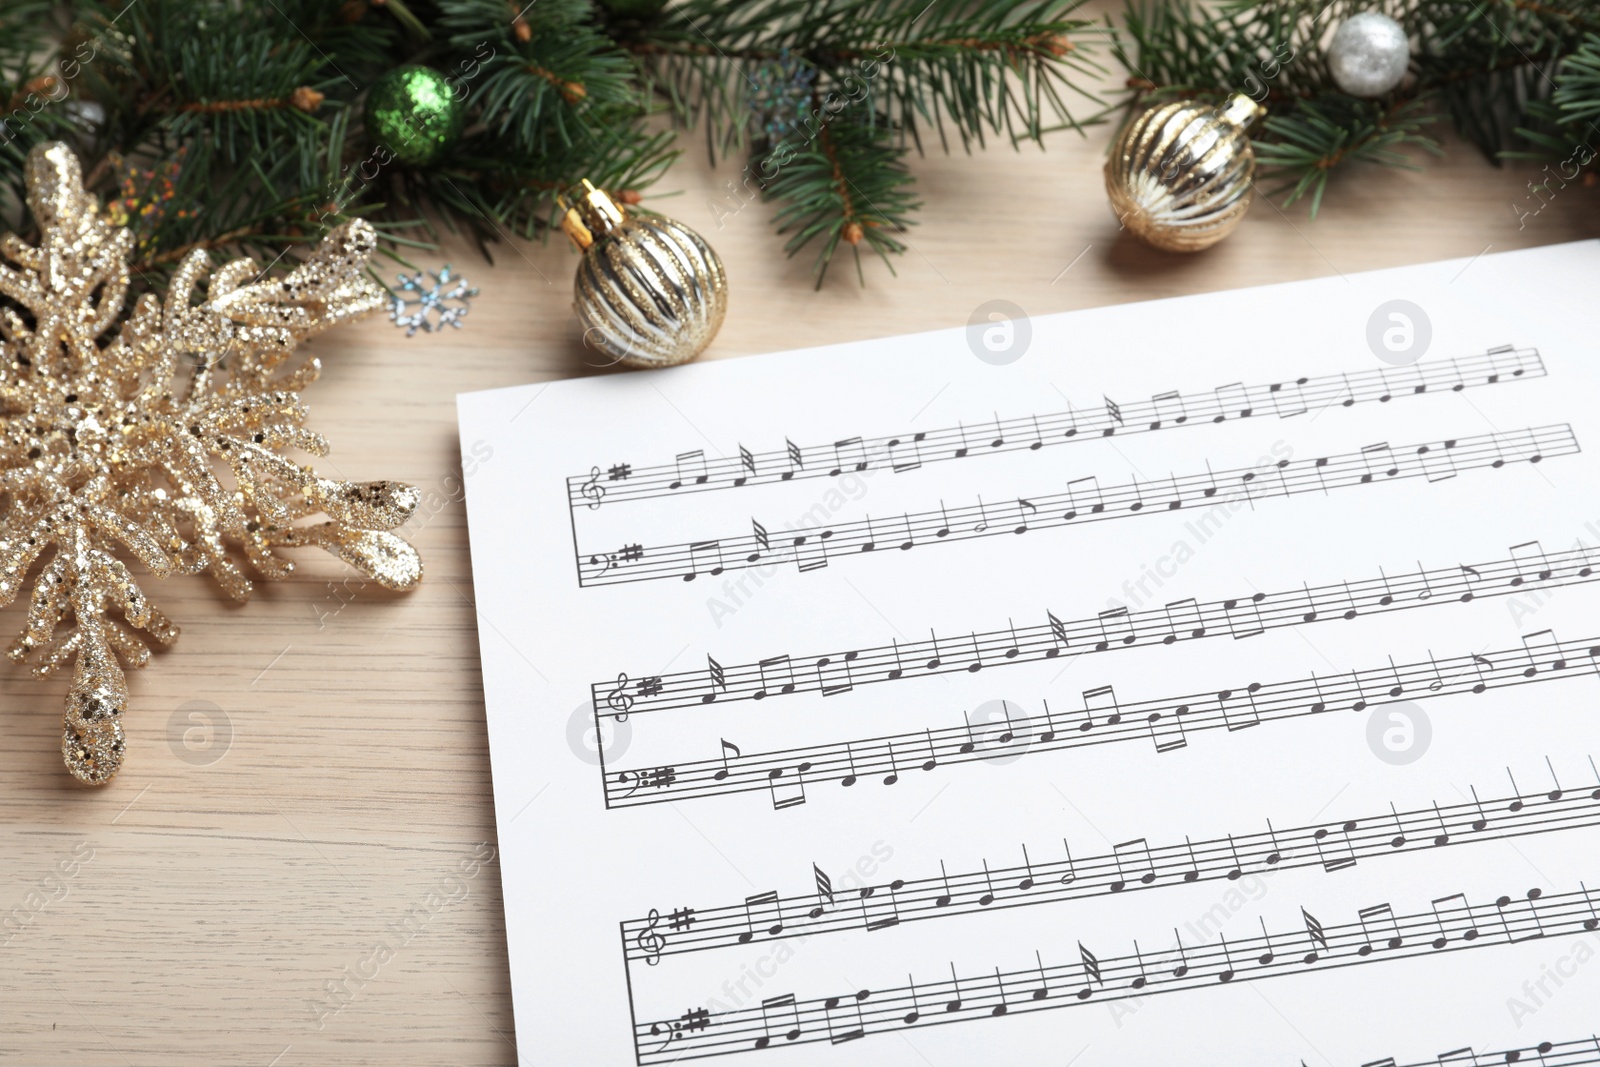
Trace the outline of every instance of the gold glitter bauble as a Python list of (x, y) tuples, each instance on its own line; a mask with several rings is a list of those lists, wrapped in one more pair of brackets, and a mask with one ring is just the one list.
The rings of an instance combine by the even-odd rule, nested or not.
[(719, 256), (701, 236), (681, 223), (662, 217), (629, 215), (621, 206), (586, 180), (565, 202), (571, 205), (563, 221), (564, 230), (583, 254), (575, 281), (575, 310), (585, 329), (585, 343), (632, 367), (662, 367), (690, 361), (708, 346), (722, 325), (727, 305), (727, 279)]
[(415, 488), (395, 482), (354, 483), (328, 479), (283, 454), (288, 449), (324, 456), (327, 440), (302, 426), (306, 413), (297, 393), (321, 372), (315, 357), (287, 366), (300, 340), (385, 306), (386, 294), (365, 275), (375, 236), (366, 222), (350, 222), (331, 232), (303, 263), (282, 278), (254, 281), (262, 272), (249, 260), (234, 260), (213, 273), (201, 299), (195, 296), (210, 263), (199, 249), (182, 259), (164, 300), (144, 294), (121, 325), (134, 238), (109, 222), (83, 187), (79, 161), (64, 145), (49, 142), (32, 149), (26, 162), (27, 201), (42, 233), (37, 248), (8, 233), (0, 241), (0, 413), (0, 608), (12, 602), (33, 580), (25, 626), (7, 652), (43, 677), (73, 668), (61, 744), (70, 773), (92, 785), (108, 782), (122, 766), (128, 693), (122, 666), (144, 667), (150, 656), (147, 642), (169, 646), (180, 631), (144, 596), (127, 563), (140, 562), (154, 577), (206, 573), (236, 602), (248, 599), (253, 585), (226, 546), (235, 544), (260, 578), (283, 579), (294, 567), (276, 548), (322, 547), (389, 589), (411, 589), (421, 578), (421, 561), (410, 545), (390, 531), (407, 521), (419, 500)]
[(1245, 129), (1265, 111), (1248, 97), (1237, 93), (1222, 108), (1185, 101), (1157, 105), (1131, 120), (1115, 140), (1104, 170), (1107, 191), (1114, 213), (1131, 232), (1153, 246), (1168, 251), (1189, 252), (1207, 248), (1235, 230), (1251, 203), (1255, 157)]

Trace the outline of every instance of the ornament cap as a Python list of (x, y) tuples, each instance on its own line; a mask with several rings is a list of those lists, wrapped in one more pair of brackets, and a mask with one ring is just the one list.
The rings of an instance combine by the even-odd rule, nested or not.
[(1266, 109), (1253, 99), (1242, 93), (1234, 93), (1225, 104), (1222, 114), (1224, 119), (1243, 131), (1266, 114)]
[(568, 207), (562, 221), (562, 229), (580, 252), (587, 249), (598, 240), (619, 228), (626, 218), (626, 211), (604, 191), (595, 187), (588, 179), (583, 179), (581, 183), (560, 197), (560, 202)]

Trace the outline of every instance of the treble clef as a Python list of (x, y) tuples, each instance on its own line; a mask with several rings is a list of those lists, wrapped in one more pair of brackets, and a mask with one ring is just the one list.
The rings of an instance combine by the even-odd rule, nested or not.
[(590, 480), (582, 486), (581, 492), (588, 502), (587, 506), (591, 509), (598, 509), (601, 505), (601, 501), (605, 494), (605, 489), (598, 484), (602, 471), (596, 466), (592, 468)]
[(607, 703), (614, 714), (616, 722), (627, 722), (628, 714), (633, 704), (633, 698), (625, 691), (628, 680), (626, 673), (620, 673), (617, 678), (617, 688), (607, 696)]
[(660, 915), (658, 909), (651, 909), (648, 915), (648, 924), (637, 936), (636, 945), (643, 954), (647, 965), (654, 966), (658, 964), (663, 950), (666, 944), (666, 938), (655, 929), (660, 919)]

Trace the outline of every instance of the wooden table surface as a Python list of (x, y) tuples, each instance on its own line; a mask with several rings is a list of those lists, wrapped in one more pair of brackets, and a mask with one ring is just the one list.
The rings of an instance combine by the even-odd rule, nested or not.
[[(82, 788), (63, 771), (58, 750), (64, 681), (41, 682), (7, 661), (0, 671), (0, 1064), (510, 1064), (516, 1061), (498, 868), (491, 861), (496, 839), (477, 642), (500, 640), (474, 607), (454, 410), (455, 393), (589, 373), (569, 304), (576, 254), (557, 242), (496, 247), (493, 268), (461, 246), (419, 262), (452, 262), (482, 289), (463, 330), (408, 338), (381, 316), (317, 340), (327, 373), (307, 394), (314, 426), (335, 444), (323, 471), (352, 479), (399, 478), (422, 487), (426, 503), (406, 531), (426, 560), (426, 581), (409, 596), (378, 592), (331, 559), (309, 551), (291, 580), (262, 586), (249, 606), (235, 607), (199, 578), (145, 583), (184, 636), (132, 679), (126, 767), (107, 789)], [(841, 258), (822, 292), (812, 290), (809, 255), (787, 260), (759, 202), (718, 222), (712, 207), (739, 165), (709, 166), (692, 135), (683, 159), (646, 203), (701, 230), (720, 251), (732, 282), (731, 311), (708, 360), (965, 324), (977, 304), (1002, 296), (1037, 314), (1514, 249), (1600, 235), (1600, 190), (1570, 185), (1519, 227), (1535, 166), (1492, 168), (1463, 144), (1419, 172), (1372, 168), (1335, 181), (1320, 218), (1258, 202), (1237, 234), (1203, 255), (1156, 254), (1117, 232), (1099, 175), (1109, 129), (1050, 137), (1047, 147), (916, 160), (917, 189), (926, 202), (895, 275), (866, 260), (864, 288)], [(1293, 346), (1293, 338), (1259, 338), (1241, 321), (1238, 342)], [(22, 620), (13, 606), (0, 629), (14, 635)], [(1082, 353), (1076, 358), (1139, 358), (1137, 353)], [(582, 871), (551, 869), (549, 878), (582, 878)]]

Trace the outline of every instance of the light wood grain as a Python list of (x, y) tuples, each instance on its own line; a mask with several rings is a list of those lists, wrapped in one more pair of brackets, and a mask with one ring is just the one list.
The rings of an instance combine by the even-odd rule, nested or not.
[[(500, 639), (475, 617), (455, 427), (455, 393), (586, 373), (569, 304), (575, 254), (556, 244), (496, 247), (493, 268), (459, 246), (446, 255), (483, 290), (463, 331), (409, 339), (379, 318), (318, 340), (328, 373), (308, 394), (313, 421), (336, 445), (327, 469), (351, 478), (394, 477), (422, 485), (429, 500), (409, 531), (427, 561), (426, 583), (409, 597), (379, 593), (313, 553), (293, 580), (263, 587), (247, 608), (234, 607), (197, 579), (146, 586), (185, 631), (177, 646), (133, 679), (127, 766), (112, 787), (90, 791), (69, 780), (58, 759), (62, 682), (42, 683), (7, 663), (0, 678), (0, 914), (18, 929), (0, 929), (0, 1062), (24, 1064), (512, 1064), (515, 1060), (500, 889), (494, 865), (452, 883), (459, 862), (496, 841), (477, 644)], [(927, 204), (892, 277), (873, 260), (861, 288), (842, 259), (822, 292), (811, 289), (808, 256), (786, 261), (768, 223), (772, 208), (754, 203), (718, 226), (709, 204), (738, 166), (708, 167), (693, 138), (663, 187), (683, 194), (646, 202), (702, 230), (723, 255), (732, 283), (731, 312), (708, 360), (962, 324), (979, 302), (1002, 296), (1033, 314), (1305, 278), (1600, 235), (1597, 190), (1571, 185), (1521, 229), (1512, 203), (1525, 203), (1534, 166), (1493, 168), (1460, 144), (1419, 173), (1374, 169), (1335, 184), (1318, 221), (1259, 202), (1236, 235), (1210, 252), (1185, 258), (1151, 252), (1120, 236), (1103, 197), (1100, 170), (1107, 129), (1088, 136), (1052, 135), (1044, 153), (1032, 148), (917, 160), (918, 187)], [(183, 762), (168, 742), (171, 718), (192, 701), (211, 702), (231, 723), (231, 747), (212, 765)], [(1245, 322), (1240, 337), (1279, 348), (1292, 368), (1294, 337), (1254, 338)], [(1140, 354), (1081, 351), (1073, 359), (1138, 359)], [(391, 945), (393, 958), (371, 966), (374, 944)], [(90, 854), (67, 877), (57, 865)], [(328, 991), (349, 973), (348, 995)]]

